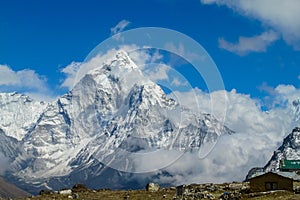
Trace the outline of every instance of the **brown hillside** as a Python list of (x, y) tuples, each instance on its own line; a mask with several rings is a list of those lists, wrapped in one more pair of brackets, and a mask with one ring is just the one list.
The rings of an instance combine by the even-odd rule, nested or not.
[(0, 179), (0, 198), (17, 198), (30, 196), (30, 194), (15, 186), (11, 184), (6, 182), (1, 178)]

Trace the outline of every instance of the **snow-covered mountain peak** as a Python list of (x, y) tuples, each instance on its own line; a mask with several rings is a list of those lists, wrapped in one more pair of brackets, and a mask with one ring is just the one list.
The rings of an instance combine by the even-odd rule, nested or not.
[[(181, 154), (187, 149), (194, 150), (201, 148), (205, 143), (213, 145), (221, 134), (229, 134), (233, 132), (225, 127), (212, 116), (183, 108), (174, 100), (167, 97), (161, 87), (147, 77), (142, 72), (124, 51), (113, 52), (106, 60), (93, 60), (84, 64), (86, 68), (80, 71), (78, 80), (71, 91), (51, 103), (45, 104), (32, 100), (28, 97), (16, 94), (0, 94), (0, 134), (6, 141), (10, 141), (9, 135), (16, 138), (20, 141), (4, 142), (0, 149), (5, 155), (9, 155), (12, 161), (9, 174), (17, 180), (39, 185), (46, 182), (55, 189), (76, 182), (89, 183), (93, 179), (104, 183), (109, 181), (106, 176), (102, 176), (102, 172), (107, 166), (118, 171), (135, 172), (148, 172), (166, 166), (159, 163), (153, 167), (149, 162), (149, 169), (139, 169), (140, 160), (136, 160), (135, 155), (139, 154), (143, 161), (143, 156), (156, 150), (163, 150), (166, 155), (174, 153)], [(175, 160), (169, 159), (166, 165), (171, 163)], [(147, 159), (150, 163), (152, 159)]]
[(120, 50), (116, 53), (115, 58), (117, 58), (113, 60), (114, 64), (115, 64), (120, 67), (135, 68), (137, 68), (137, 65), (132, 61), (127, 52), (123, 51), (124, 50)]
[(274, 153), (269, 161), (263, 169), (265, 171), (279, 171), (280, 166), (280, 162), (283, 160), (298, 160), (300, 156), (300, 128), (298, 127), (297, 127), (293, 129), (292, 133), (291, 133), (285, 137), (282, 144)]
[(6, 134), (6, 135), (14, 138), (18, 140), (22, 140), (26, 133), (33, 127), (35, 123), (38, 119), (40, 115), (46, 107), (47, 103), (43, 102), (39, 102), (32, 99), (29, 96), (15, 92), (11, 93), (0, 93), (0, 127)]
[[(109, 57), (105, 57), (103, 62), (98, 64), (99, 65), (89, 72), (89, 74), (93, 74), (101, 72), (106, 74), (107, 73), (111, 74), (111, 73), (119, 71), (130, 71), (134, 69), (137, 69), (138, 67), (132, 60), (129, 56), (128, 53), (122, 50), (117, 51), (110, 54), (113, 54)], [(95, 59), (98, 59), (96, 56)]]
[(85, 75), (79, 75), (83, 78), (74, 86), (75, 91), (83, 85), (89, 85), (89, 86), (93, 85), (97, 88), (105, 89), (108, 92), (113, 90), (115, 88), (117, 83), (119, 89), (124, 93), (128, 93), (132, 87), (136, 84), (141, 85), (151, 82), (148, 78), (145, 77), (140, 69), (132, 60), (126, 52), (122, 50), (114, 51), (108, 54), (111, 56), (96, 57), (84, 65), (87, 69), (91, 68), (91, 70), (81, 70), (83, 71), (87, 71)]

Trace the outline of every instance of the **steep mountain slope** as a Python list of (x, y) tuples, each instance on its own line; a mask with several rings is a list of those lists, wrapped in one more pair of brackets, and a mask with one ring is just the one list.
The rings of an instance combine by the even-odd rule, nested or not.
[(5, 135), (4, 131), (1, 128), (0, 130), (0, 154), (4, 156), (6, 158), (11, 159), (15, 158), (18, 154), (18, 143), (17, 139), (14, 138), (9, 136)]
[(16, 93), (0, 93), (0, 127), (6, 134), (8, 136), (15, 138), (19, 141), (23, 139), (24, 135), (33, 128), (34, 124), (38, 119), (46, 105), (46, 103), (42, 102), (38, 102), (23, 94), (19, 94), (15, 92)]
[[(96, 63), (96, 67), (85, 74), (69, 93), (59, 98), (55, 102), (47, 104), (36, 102), (25, 96), (20, 96), (15, 100), (14, 94), (7, 94), (7, 99), (3, 100), (1, 105), (10, 105), (2, 111), (13, 116), (5, 121), (22, 120), (11, 127), (9, 123), (5, 123), (0, 131), (0, 138), (5, 144), (0, 150), (12, 160), (6, 176), (23, 187), (25, 182), (38, 189), (46, 187), (56, 189), (65, 186), (70, 186), (79, 181), (93, 187), (93, 183), (111, 183), (111, 178), (115, 177), (114, 182), (120, 183), (114, 187), (127, 187), (121, 184), (126, 172), (150, 172), (164, 167), (174, 162), (186, 151), (197, 150), (207, 144), (213, 145), (221, 134), (229, 134), (233, 132), (225, 127), (209, 114), (197, 113), (182, 107), (172, 99), (168, 98), (161, 88), (142, 74), (140, 70), (124, 51), (119, 51), (111, 58), (104, 62)], [(18, 113), (13, 114), (15, 106)]]
[(300, 128), (297, 127), (293, 129), (292, 133), (291, 133), (284, 139), (282, 144), (274, 153), (270, 160), (264, 168), (265, 171), (279, 171), (279, 169), (280, 161), (284, 159), (291, 160), (299, 160), (300, 156)]
[(30, 196), (30, 194), (13, 185), (9, 183), (8, 183), (1, 178), (0, 179), (0, 198), (17, 198), (26, 197)]
[(247, 176), (246, 179), (248, 179), (252, 177), (257, 173), (273, 171), (280, 171), (280, 162), (283, 160), (299, 160), (300, 156), (300, 127), (295, 127), (290, 134), (285, 137), (281, 146), (275, 151), (274, 152), (271, 158), (266, 165), (262, 168), (254, 168), (249, 171)]

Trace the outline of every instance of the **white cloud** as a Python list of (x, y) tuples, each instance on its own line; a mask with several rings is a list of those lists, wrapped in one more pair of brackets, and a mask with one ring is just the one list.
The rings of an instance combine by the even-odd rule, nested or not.
[(269, 105), (267, 105), (271, 108), (278, 107), (286, 107), (290, 106), (291, 109), (290, 112), (295, 108), (292, 106), (294, 101), (300, 99), (300, 89), (295, 88), (293, 85), (285, 85), (281, 84), (274, 88), (270, 86), (269, 86), (265, 83), (263, 83), (262, 86), (259, 87), (259, 89), (266, 92), (269, 96), (266, 97), (267, 102), (268, 100)]
[(237, 43), (231, 43), (222, 38), (219, 38), (219, 47), (239, 55), (245, 55), (251, 52), (264, 52), (266, 51), (268, 46), (269, 46), (275, 41), (279, 39), (279, 38), (278, 34), (273, 31), (269, 31), (256, 36), (250, 37), (239, 37), (239, 39)]
[(275, 91), (273, 87), (269, 86), (266, 82), (263, 82), (261, 86), (258, 87), (258, 88), (261, 92), (265, 92), (270, 95), (275, 95)]
[(259, 20), (267, 26), (272, 28), (276, 31), (281, 33), (285, 41), (296, 49), (300, 48), (300, 0), (284, 0), (286, 1), (278, 0), (200, 0), (204, 4), (211, 4), (224, 5), (232, 9), (242, 15), (253, 18)]
[[(278, 122), (282, 120), (279, 115), (277, 119), (277, 114), (281, 113), (283, 109), (279, 108), (274, 109), (268, 113), (261, 111), (261, 103), (257, 100), (253, 99), (248, 95), (238, 93), (234, 90), (229, 92), (225, 91), (216, 91), (209, 94), (202, 91), (198, 89), (195, 89), (187, 92), (176, 92), (170, 95), (175, 95), (185, 107), (187, 107), (193, 110), (197, 110), (208, 113), (212, 113), (220, 122), (225, 117), (225, 125), (226, 125), (235, 131), (239, 133), (245, 132), (250, 134), (259, 133), (275, 133), (282, 134), (282, 130), (286, 131), (287, 130), (291, 127), (280, 126), (284, 124)], [(224, 106), (227, 105), (226, 113), (224, 113)], [(292, 96), (288, 97), (289, 98), (295, 98)], [(215, 101), (211, 102), (213, 98)]]
[(189, 84), (185, 81), (182, 81), (175, 77), (175, 79), (174, 77), (171, 83), (171, 85), (178, 86), (186, 86)]
[(21, 71), (15, 71), (8, 66), (6, 65), (0, 65), (0, 92), (7, 92), (18, 91), (27, 94), (32, 97), (34, 96), (39, 98), (37, 99), (39, 100), (43, 100), (47, 101), (51, 99), (53, 99), (53, 97), (51, 97), (52, 91), (51, 93), (47, 85), (47, 81), (45, 77), (38, 74), (33, 70), (29, 69), (19, 70)]
[(152, 64), (145, 66), (145, 70), (143, 71), (146, 76), (151, 80), (154, 82), (161, 80), (169, 80), (169, 76), (168, 73), (171, 69), (170, 67), (164, 64)]
[(296, 88), (292, 85), (278, 85), (275, 89), (276, 92), (277, 90), (278, 94), (280, 94), (286, 97), (287, 98), (293, 96), (295, 98), (297, 96), (299, 96), (299, 94)]
[(0, 85), (9, 86), (26, 87), (34, 89), (43, 90), (46, 82), (45, 78), (39, 75), (34, 71), (29, 69), (25, 69), (20, 71), (13, 71), (9, 66), (5, 65), (0, 65)]
[(61, 85), (61, 87), (72, 88), (74, 85), (74, 83), (76, 76), (77, 73), (80, 68), (81, 64), (80, 62), (73, 62), (67, 66), (60, 71), (63, 72), (66, 76), (66, 78)]
[[(204, 55), (199, 55), (193, 52), (188, 51), (186, 50), (187, 48), (181, 43), (177, 45), (176, 45), (173, 43), (168, 43), (165, 45), (165, 49), (166, 49), (189, 61), (199, 60), (203, 60), (208, 56)], [(174, 62), (178, 61), (178, 59), (177, 58)]]
[[(246, 134), (235, 134), (237, 135), (226, 136), (222, 136), (210, 154), (205, 159), (199, 159), (196, 153), (186, 153), (175, 163), (163, 170), (169, 174), (165, 176), (166, 173), (159, 173), (155, 181), (165, 183), (169, 183), (171, 182), (175, 185), (198, 183), (221, 183), (235, 181), (243, 181), (245, 178), (247, 173), (251, 167), (262, 166), (264, 165), (267, 159), (269, 159), (273, 151), (274, 146), (270, 146), (268, 141), (263, 138), (259, 138), (259, 136), (245, 137)], [(265, 147), (262, 150), (261, 147)]]
[[(159, 174), (157, 181), (166, 182), (170, 180), (176, 184), (180, 184), (198, 182), (216, 182), (243, 181), (247, 173), (252, 167), (263, 167), (271, 157), (274, 150), (276, 150), (282, 142), (284, 137), (291, 132), (295, 125), (299, 123), (299, 119), (295, 120), (295, 112), (292, 101), (299, 98), (300, 90), (290, 85), (278, 85), (274, 90), (272, 100), (279, 102), (275, 105), (267, 112), (261, 111), (261, 101), (252, 98), (248, 95), (239, 93), (235, 90), (230, 91), (216, 91), (209, 94), (198, 89), (194, 89), (188, 92), (173, 92), (170, 96), (176, 96), (177, 100), (183, 105), (195, 111), (200, 111), (208, 113), (212, 113), (212, 109), (209, 105), (213, 106), (213, 113), (216, 118), (220, 120), (224, 117), (223, 108), (227, 103), (227, 111), (225, 121), (225, 125), (236, 132), (229, 136), (222, 135), (216, 145), (208, 156), (201, 160), (198, 158), (196, 153), (187, 153), (179, 160), (165, 170), (174, 177), (166, 176)], [(212, 98), (219, 100), (211, 102)]]
[(122, 39), (120, 34), (130, 23), (129, 21), (125, 20), (121, 20), (116, 26), (111, 28), (110, 31), (111, 29), (111, 35), (113, 35), (113, 37), (117, 40), (118, 40)]
[(163, 58), (163, 55), (158, 52), (160, 51), (156, 50), (152, 56), (151, 59), (150, 63), (155, 63)]
[(115, 27), (111, 28), (111, 34), (114, 34), (112, 35), (122, 32), (130, 23), (130, 22), (126, 20), (123, 20), (119, 22)]
[[(282, 105), (288, 107), (286, 108), (290, 108), (289, 113), (288, 112), (289, 117), (293, 117), (294, 119), (298, 118), (296, 119), (300, 118), (300, 113), (297, 112), (299, 112), (297, 107), (294, 106), (294, 101), (299, 101), (300, 97), (300, 89), (296, 88), (292, 85), (285, 85), (281, 84), (283, 85), (278, 85), (274, 90), (276, 94), (273, 97), (274, 100), (273, 107), (277, 107)], [(299, 124), (296, 124), (300, 122), (296, 121), (295, 122), (291, 124), (294, 126), (298, 125)], [(286, 117), (288, 116), (283, 116)]]
[[(129, 52), (128, 53), (130, 57), (133, 61), (138, 67), (142, 68), (152, 59), (150, 54), (145, 50), (141, 50), (135, 46), (122, 46), (121, 49), (127, 52)], [(135, 49), (139, 49), (137, 50), (135, 50)]]
[[(142, 69), (143, 74), (147, 77), (152, 81), (159, 84), (159, 85), (168, 90), (168, 92), (173, 91), (184, 90), (188, 90), (192, 87), (186, 77), (177, 70), (170, 66), (163, 63), (150, 63), (145, 65)], [(176, 97), (173, 98), (176, 99)]]
[(34, 99), (41, 101), (53, 101), (56, 97), (53, 91), (48, 87), (47, 83), (47, 79), (43, 76), (40, 75), (33, 70), (29, 69), (25, 69), (18, 71), (14, 71), (13, 69), (6, 65), (0, 65), (0, 92), (13, 92), (15, 91), (23, 93), (29, 96)]

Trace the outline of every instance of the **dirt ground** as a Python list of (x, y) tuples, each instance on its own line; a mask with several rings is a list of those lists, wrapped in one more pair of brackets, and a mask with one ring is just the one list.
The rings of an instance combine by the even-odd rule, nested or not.
[[(228, 194), (227, 199), (240, 199), (263, 200), (279, 199), (282, 200), (300, 200), (300, 194), (295, 194), (294, 192), (282, 191), (275, 191), (260, 193), (249, 193), (249, 183), (230, 183), (228, 184), (196, 184), (190, 185), (185, 187), (187, 192), (182, 196), (176, 196), (176, 191), (175, 187), (167, 188), (162, 188), (158, 191), (153, 192), (144, 190), (96, 190), (78, 191), (68, 195), (57, 194), (41, 195), (19, 199), (20, 200), (65, 200), (69, 199), (90, 200), (160, 200), (201, 199), (224, 199), (224, 193)], [(300, 186), (300, 183), (295, 183), (294, 187)], [(197, 196), (193, 194), (201, 194)], [(232, 194), (232, 198), (228, 198)]]

